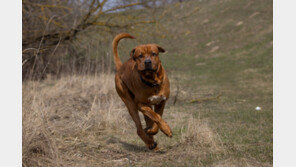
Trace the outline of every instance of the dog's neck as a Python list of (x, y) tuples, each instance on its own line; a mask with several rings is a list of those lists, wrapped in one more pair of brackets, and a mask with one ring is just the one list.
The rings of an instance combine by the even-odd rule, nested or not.
[(161, 85), (157, 83), (153, 83), (146, 80), (140, 75), (140, 78), (142, 82), (143, 83), (148, 86), (151, 87), (155, 87)]
[(158, 68), (156, 72), (152, 72), (147, 76), (143, 76), (141, 73), (140, 76), (141, 82), (150, 87), (156, 87), (162, 84), (164, 76), (163, 72), (164, 72), (162, 67), (161, 64), (160, 62)]

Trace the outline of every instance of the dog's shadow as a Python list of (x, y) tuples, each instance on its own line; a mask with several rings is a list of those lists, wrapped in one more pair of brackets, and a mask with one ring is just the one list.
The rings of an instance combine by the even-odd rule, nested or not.
[[(116, 137), (113, 136), (109, 138), (107, 142), (109, 144), (114, 143), (112, 144), (119, 143), (123, 146), (123, 148), (126, 150), (132, 152), (140, 153), (141, 152), (149, 152), (149, 150), (144, 146), (139, 146), (134, 144), (128, 143)], [(161, 151), (159, 152), (157, 153), (165, 153)]]
[(122, 145), (125, 150), (135, 152), (147, 152), (147, 150), (145, 146), (140, 146), (133, 144), (128, 143), (116, 137), (113, 136), (109, 138), (107, 142), (109, 144), (113, 143), (111, 144), (120, 143)]

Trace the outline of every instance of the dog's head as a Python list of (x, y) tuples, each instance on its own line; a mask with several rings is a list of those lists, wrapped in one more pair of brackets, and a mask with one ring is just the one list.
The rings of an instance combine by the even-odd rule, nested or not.
[(161, 52), (165, 52), (165, 50), (161, 47), (155, 44), (145, 44), (147, 45), (142, 45), (138, 46), (131, 51), (131, 56), (136, 63), (136, 68), (139, 72), (144, 73), (158, 72), (157, 71), (160, 65), (159, 53)]

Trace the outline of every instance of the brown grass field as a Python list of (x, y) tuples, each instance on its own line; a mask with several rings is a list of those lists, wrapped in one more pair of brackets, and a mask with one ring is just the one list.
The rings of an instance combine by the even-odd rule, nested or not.
[[(212, 158), (219, 159), (230, 154), (223, 144), (218, 133), (212, 130), (209, 125), (212, 123), (208, 120), (193, 116), (194, 113), (184, 112), (181, 106), (172, 106), (173, 98), (170, 99), (169, 104), (164, 115), (164, 119), (169, 123), (174, 133), (174, 137), (170, 139), (160, 132), (156, 138), (161, 149), (161, 152), (157, 153), (148, 150), (137, 136), (134, 124), (123, 103), (116, 93), (114, 87), (114, 74), (100, 74), (96, 76), (71, 76), (53, 80), (50, 78), (42, 82), (38, 82), (30, 81), (23, 84), (23, 119), (23, 160), (24, 166), (141, 166), (205, 166), (212, 163)], [(229, 158), (211, 164), (214, 166), (269, 166), (269, 163), (260, 163), (254, 159), (242, 158)], [(179, 95), (181, 100), (189, 99), (189, 93), (181, 89)], [(173, 80), (172, 83), (172, 94), (175, 94), (177, 90)]]
[(160, 153), (155, 153), (148, 150), (138, 137), (133, 123), (123, 103), (115, 92), (114, 85), (114, 75), (110, 74), (102, 74), (97, 76), (75, 76), (67, 77), (57, 80), (53, 80), (49, 79), (43, 82), (28, 82), (23, 85), (23, 110), (28, 112), (23, 112), (23, 145), (27, 146), (23, 149), (24, 162), (29, 166), (32, 164), (46, 165), (87, 166), (112, 166), (122, 165), (124, 166), (146, 164), (154, 165), (158, 166), (169, 161), (174, 159), (179, 163), (185, 165), (190, 164), (189, 160), (205, 156), (209, 153), (221, 153), (225, 152), (221, 143), (218, 135), (210, 129), (207, 121), (196, 118), (187, 113), (178, 112), (178, 107), (170, 106), (164, 116), (170, 125), (172, 129), (180, 129), (180, 132), (175, 135), (173, 139), (169, 139), (163, 134), (157, 135), (157, 140), (162, 150)]

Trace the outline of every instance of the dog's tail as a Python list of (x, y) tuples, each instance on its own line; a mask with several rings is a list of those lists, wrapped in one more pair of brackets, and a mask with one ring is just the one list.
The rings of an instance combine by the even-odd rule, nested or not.
[(129, 38), (134, 39), (134, 37), (127, 33), (120, 33), (122, 34), (118, 34), (113, 40), (112, 44), (114, 55), (114, 62), (116, 66), (116, 68), (117, 72), (122, 65), (122, 61), (121, 63), (120, 59), (118, 55), (118, 52), (117, 47), (120, 40), (124, 38)]

